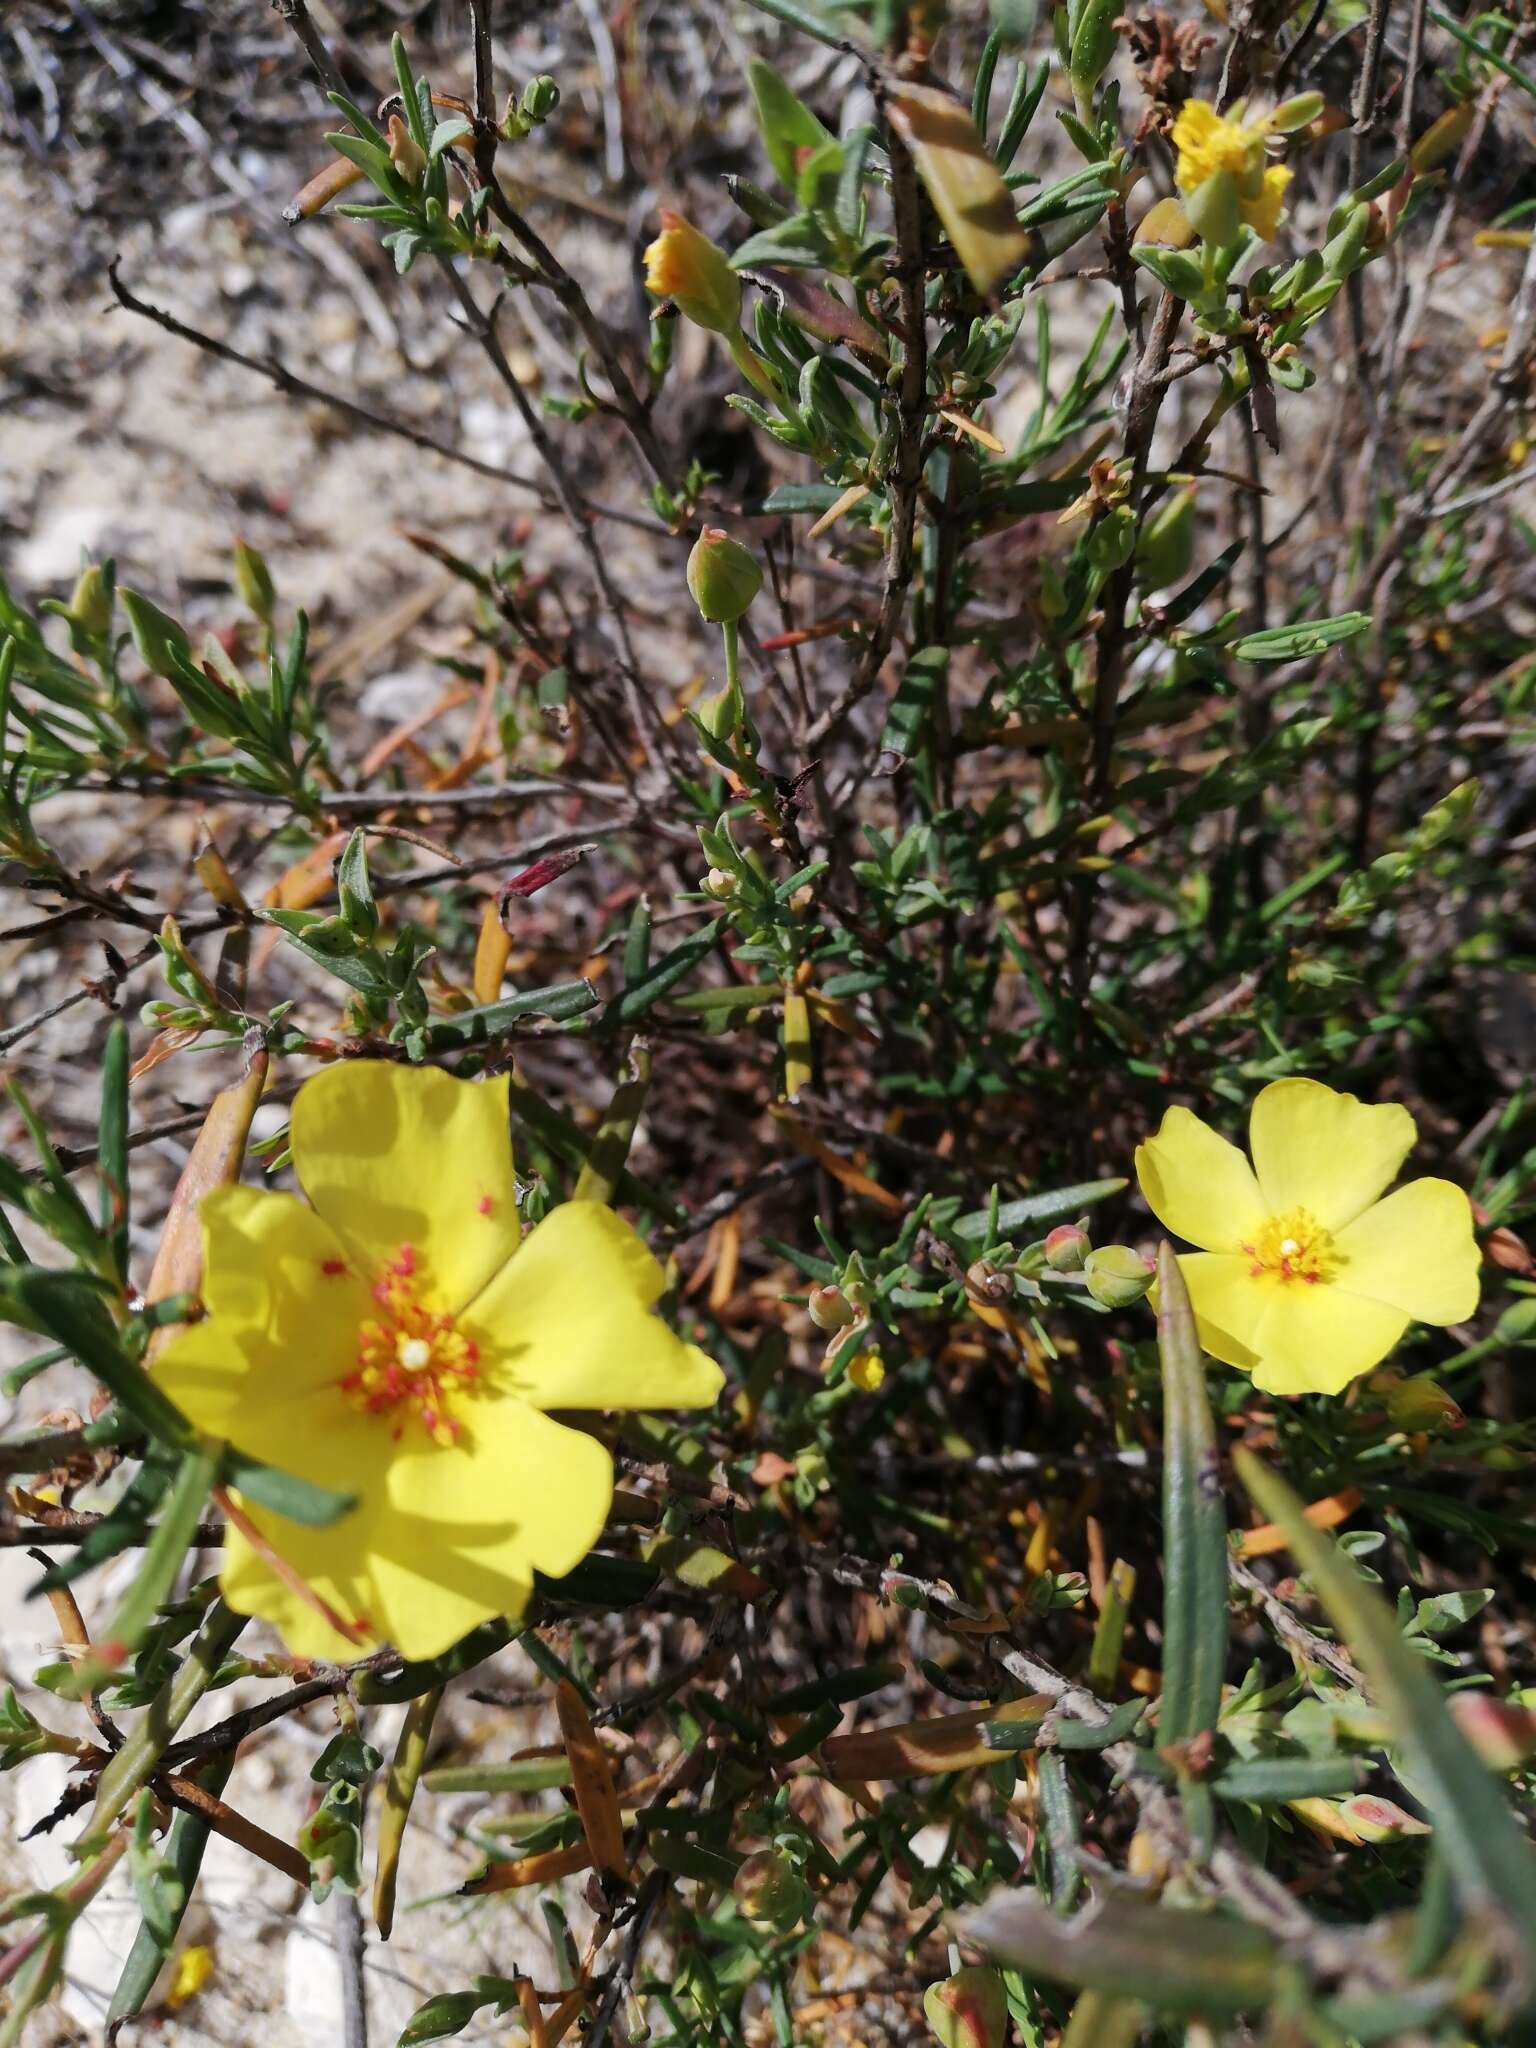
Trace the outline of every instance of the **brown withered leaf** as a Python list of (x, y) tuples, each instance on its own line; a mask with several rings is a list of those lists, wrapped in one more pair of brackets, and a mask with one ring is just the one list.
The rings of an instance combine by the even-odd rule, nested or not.
[(628, 1877), (621, 1812), (611, 1767), (578, 1691), (568, 1680), (561, 1680), (556, 1689), (555, 1705), (571, 1773), (573, 1793), (594, 1866), (626, 1882)]
[(1005, 1753), (988, 1747), (978, 1732), (984, 1723), (999, 1721), (1031, 1721), (1043, 1719), (1054, 1703), (1048, 1695), (1031, 1695), (1012, 1701), (986, 1705), (974, 1710), (828, 1738), (821, 1746), (820, 1757), (829, 1775), (842, 1780), (878, 1780), (937, 1774), (999, 1762)]

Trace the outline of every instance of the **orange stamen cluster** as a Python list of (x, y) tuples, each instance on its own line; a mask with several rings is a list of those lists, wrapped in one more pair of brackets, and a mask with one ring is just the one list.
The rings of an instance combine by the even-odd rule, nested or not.
[[(473, 1385), (479, 1377), (479, 1347), (455, 1328), (452, 1316), (428, 1308), (420, 1298), (416, 1254), (412, 1245), (402, 1245), (371, 1290), (382, 1315), (361, 1324), (357, 1334), (357, 1366), (339, 1384), (360, 1411), (384, 1416), (413, 1408), (422, 1426), (435, 1442), (447, 1446), (457, 1441), (461, 1425), (448, 1411), (450, 1394)], [(393, 1433), (397, 1440), (404, 1434), (405, 1416), (399, 1415)]]
[(1284, 1215), (1269, 1217), (1253, 1239), (1241, 1247), (1251, 1260), (1250, 1274), (1256, 1278), (1268, 1275), (1284, 1283), (1299, 1282), (1310, 1285), (1334, 1281), (1342, 1263), (1331, 1236), (1306, 1209), (1299, 1208)]

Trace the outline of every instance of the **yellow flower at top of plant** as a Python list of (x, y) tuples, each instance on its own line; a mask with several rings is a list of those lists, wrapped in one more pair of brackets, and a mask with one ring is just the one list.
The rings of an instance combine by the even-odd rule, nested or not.
[(1266, 165), (1265, 142), (1274, 122), (1271, 116), (1248, 124), (1220, 113), (1208, 102), (1191, 98), (1182, 106), (1171, 135), (1177, 154), (1175, 177), (1179, 190), (1193, 197), (1187, 210), (1195, 226), (1211, 240), (1226, 241), (1232, 236), (1213, 232), (1208, 219), (1235, 201), (1236, 217), (1264, 240), (1275, 238), (1291, 173), (1284, 165)]
[(302, 1086), (292, 1107), (292, 1157), (307, 1198), (237, 1186), (217, 1189), (202, 1201), (204, 1319), (182, 1330), (155, 1360), (154, 1377), (200, 1431), (313, 1483), (356, 1495), (356, 1506), (328, 1527), (302, 1526), (244, 1500), (240, 1504), (260, 1543), (229, 1527), (220, 1582), (230, 1607), (271, 1621), (295, 1655), (341, 1658), (358, 1652), (303, 1593), (305, 1588), (368, 1643), (389, 1642), (407, 1658), (434, 1657), (486, 1619), (523, 1610), (536, 1570), (559, 1579), (595, 1545), (609, 1511), (614, 1471), (608, 1449), (585, 1430), (554, 1420), (550, 1411), (702, 1407), (715, 1401), (723, 1382), (719, 1366), (650, 1313), (664, 1285), (661, 1268), (631, 1227), (598, 1202), (563, 1204), (520, 1242), (506, 1077), (469, 1083), (435, 1070), (352, 1060), (326, 1070)]
[(739, 328), (742, 285), (724, 253), (681, 214), (665, 208), (660, 213), (662, 232), (645, 248), (646, 288), (656, 297), (670, 299), (689, 320), (710, 331), (729, 336)]
[(1386, 1195), (1416, 1138), (1410, 1113), (1398, 1104), (1370, 1105), (1309, 1079), (1287, 1079), (1265, 1086), (1251, 1105), (1249, 1131), (1252, 1166), (1240, 1150), (1185, 1108), (1173, 1107), (1136, 1153), (1136, 1174), (1145, 1200), (1169, 1231), (1203, 1249), (1180, 1257), (1203, 1345), (1214, 1357), (1251, 1373), (1256, 1386), (1274, 1394), (1335, 1393), (1385, 1358), (1413, 1320), (1445, 1327), (1472, 1315), (1479, 1299), (1479, 1257), (1468, 1196), (1445, 1179), (1419, 1178)]

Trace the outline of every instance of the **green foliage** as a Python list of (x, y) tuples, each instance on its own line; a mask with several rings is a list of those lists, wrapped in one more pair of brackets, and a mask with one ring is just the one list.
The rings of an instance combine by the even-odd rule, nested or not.
[[(400, 2048), (541, 2011), (591, 2048), (796, 2048), (853, 1945), (864, 2035), (972, 2048), (1184, 2041), (1495, 2043), (1529, 2038), (1536, 2009), (1536, 1655), (1528, 1590), (1536, 1435), (1521, 1374), (1536, 1343), (1536, 1101), (1523, 1070), (1527, 990), (1532, 532), (1510, 487), (1530, 434), (1531, 305), (1512, 285), (1501, 358), (1426, 388), (1409, 339), (1491, 171), (1414, 149), (1442, 94), (1483, 133), (1505, 91), (1536, 93), (1509, 13), (1429, 17), (1450, 43), (1412, 84), (1376, 10), (1235, 10), (1218, 50), (1148, 57), (1149, 24), (1118, 6), (755, 0), (709, 45), (733, 173), (688, 198), (721, 244), (701, 344), (730, 379), (713, 424), (751, 459), (728, 484), (668, 436), (682, 374), (688, 292), (629, 334), (566, 267), (541, 171), (586, 83), (538, 74), (491, 110), (489, 51), (464, 52), (478, 103), (432, 91), (397, 34), (390, 97), (329, 95), (347, 125), (326, 140), (421, 316), (441, 296), (528, 429), (557, 567), (419, 537), (463, 602), (444, 677), (481, 691), (473, 742), (456, 754), (427, 727), (373, 754), (268, 557), (235, 542), (225, 591), (176, 615), (87, 561), (67, 600), (0, 596), (0, 872), (59, 925), (106, 939), (105, 1003), (148, 969), (162, 992), (72, 1042), (100, 1076), (98, 1113), (76, 1130), (32, 1077), (10, 1079), (0, 1183), (0, 1316), (24, 1338), (6, 1393), (72, 1364), (98, 1398), (0, 1444), (7, 1537), (58, 1545), (34, 1592), (84, 1600), (92, 1638), (0, 1698), (0, 1770), (67, 1754), (94, 1798), (74, 1882), (8, 1902), (6, 2047), (60, 1977), (71, 1925), (122, 1856), (140, 1918), (110, 2010), (113, 2027), (143, 2010), (189, 1906), (236, 1745), (209, 1746), (193, 1714), (238, 1677), (330, 1693), (339, 1731), (314, 1760), (310, 1811), (259, 1847), (321, 1898), (366, 1882), (386, 1938), (424, 1807), (457, 1796), (490, 1943), (506, 1900), (540, 1891), (552, 1962), (532, 1983), (489, 1973), (426, 2000)], [(324, 1535), (358, 1499), (196, 1434), (152, 1374), (160, 1333), (199, 1312), (196, 1251), (157, 1289), (144, 1247), (173, 1251), (199, 1186), (170, 1203), (145, 1126), (157, 1066), (198, 1057), (226, 1079), (234, 1047), (269, 1063), (279, 1106), (318, 1060), (377, 1058), (509, 1076), (521, 1222), (577, 1198), (633, 1212), (660, 1260), (660, 1312), (727, 1370), (715, 1412), (584, 1419), (618, 1462), (616, 1509), (592, 1554), (438, 1656), (296, 1669), (190, 1570), (226, 1514)], [(1231, 1133), (1264, 1082), (1301, 1074), (1414, 1109), (1421, 1170), (1466, 1187), (1489, 1255), (1475, 1326), (1410, 1326), (1384, 1365), (1336, 1398), (1274, 1399), (1205, 1354), (1179, 1264), (1131, 1193), (1133, 1148), (1176, 1102)], [(1170, 226), (1178, 106), (1225, 79), (1269, 125), (1263, 165), (1293, 173), (1277, 241), (1244, 226), (1230, 176)], [(616, 1783), (623, 1861), (595, 1854), (592, 1756), (493, 1717), (489, 1747), (448, 1714), (504, 1655), (584, 1706)], [(199, 813), (196, 856), (153, 850), (110, 886), (74, 853), (63, 797)], [(535, 405), (498, 337), (501, 294), (558, 326), (562, 366)], [(263, 1134), (222, 1178), (287, 1172), (281, 1114)], [(571, 1939), (560, 1882), (599, 1908), (591, 1953)], [(407, 1728), (382, 1788), (378, 1710), (406, 1704)], [(106, 1607), (88, 1574), (132, 1550), (139, 1570)], [(25, 1044), (53, 1013), (0, 1022), (0, 1051)], [(850, 1718), (870, 1776), (839, 1775)], [(84, 1703), (126, 1723), (108, 1755)], [(625, 127), (659, 141), (625, 77)]]

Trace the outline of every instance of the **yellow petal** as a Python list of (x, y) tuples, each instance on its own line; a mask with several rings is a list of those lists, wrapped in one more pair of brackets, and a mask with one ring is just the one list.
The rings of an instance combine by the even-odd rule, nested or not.
[(362, 1254), (377, 1265), (407, 1243), (415, 1248), (423, 1299), (436, 1308), (453, 1313), (480, 1291), (518, 1245), (518, 1228), (509, 1126), (508, 1079), (464, 1082), (438, 1070), (378, 1061), (346, 1061), (325, 1070), (301, 1087), (292, 1110), (292, 1143), (298, 1177), (316, 1210)]
[(1194, 1309), (1200, 1343), (1209, 1354), (1227, 1364), (1251, 1371), (1258, 1361), (1254, 1347), (1257, 1327), (1269, 1300), (1264, 1289), (1251, 1275), (1251, 1260), (1242, 1254), (1199, 1253), (1181, 1256), (1179, 1263)]
[[(560, 1424), (515, 1398), (462, 1405), (463, 1435), (456, 1446), (420, 1445), (395, 1458), (388, 1477), (389, 1514), (381, 1525), (373, 1572), (380, 1596), (379, 1622), (386, 1637), (410, 1657), (435, 1655), (481, 1619), (522, 1610), (536, 1571), (561, 1578), (587, 1555), (601, 1535), (612, 1497), (612, 1462), (606, 1447), (582, 1431)], [(436, 1609), (445, 1596), (458, 1604), (451, 1633)]]
[(1463, 1321), (1473, 1315), (1478, 1304), (1480, 1255), (1475, 1241), (1470, 1203), (1462, 1189), (1445, 1180), (1428, 1178), (1408, 1183), (1368, 1209), (1336, 1237), (1336, 1250), (1344, 1262), (1339, 1283), (1351, 1293), (1361, 1294), (1428, 1324), (1445, 1325)]
[[(368, 1501), (327, 1529), (297, 1525), (241, 1499), (239, 1506), (260, 1534), (332, 1609), (354, 1624), (372, 1624), (379, 1598), (369, 1570), (376, 1502)], [(266, 1620), (294, 1656), (348, 1663), (360, 1654), (360, 1645), (339, 1633), (286, 1582), (276, 1575), (237, 1527), (227, 1527), (220, 1581), (222, 1594), (233, 1611)], [(384, 1640), (376, 1625), (363, 1626), (370, 1647)]]
[(1137, 1148), (1135, 1168), (1142, 1194), (1158, 1219), (1175, 1235), (1210, 1250), (1236, 1252), (1245, 1239), (1251, 1240), (1266, 1214), (1256, 1178), (1241, 1152), (1186, 1108), (1167, 1109), (1158, 1132)]
[(1273, 1287), (1254, 1342), (1261, 1358), (1253, 1373), (1254, 1385), (1273, 1394), (1338, 1393), (1351, 1381), (1380, 1362), (1400, 1339), (1410, 1319), (1406, 1313), (1327, 1284), (1312, 1286), (1293, 1284)]
[[(390, 1643), (406, 1658), (437, 1657), (486, 1619), (523, 1611), (537, 1570), (561, 1578), (588, 1554), (602, 1532), (612, 1495), (612, 1463), (605, 1446), (515, 1400), (489, 1398), (459, 1406), (463, 1435), (455, 1445), (439, 1446), (424, 1437), (395, 1444), (388, 1429), (379, 1433), (394, 1455), (353, 1512), (326, 1529), (304, 1527), (242, 1501), (240, 1507), (272, 1549), (331, 1607), (375, 1643)], [(228, 1530), (221, 1586), (233, 1609), (267, 1620), (295, 1655), (347, 1660), (359, 1652), (269, 1565), (237, 1529)]]
[(1264, 171), (1259, 195), (1241, 202), (1240, 210), (1243, 219), (1261, 239), (1271, 240), (1276, 237), (1285, 203), (1285, 194), (1293, 173), (1285, 166), (1273, 166)]
[(1172, 131), (1172, 142), (1177, 151), (1185, 152), (1197, 150), (1208, 145), (1213, 135), (1226, 126), (1217, 110), (1210, 103), (1197, 99), (1188, 99), (1180, 110)]
[(706, 1406), (717, 1398), (724, 1380), (719, 1367), (700, 1349), (682, 1342), (650, 1311), (663, 1288), (662, 1270), (632, 1228), (602, 1204), (570, 1201), (550, 1213), (460, 1320), (460, 1328), (479, 1344), (497, 1383), (539, 1408), (665, 1408)]
[(293, 1196), (235, 1186), (210, 1192), (199, 1207), (204, 1239), (203, 1320), (185, 1327), (162, 1349), (151, 1368), (154, 1379), (198, 1429), (313, 1482), (351, 1490), (387, 1456), (388, 1432), (353, 1408), (337, 1384), (356, 1364), (357, 1326), (376, 1311), (348, 1248), (323, 1220)]
[(1356, 1097), (1300, 1077), (1271, 1083), (1255, 1098), (1250, 1115), (1250, 1147), (1264, 1201), (1271, 1215), (1305, 1207), (1326, 1230), (1337, 1231), (1361, 1214), (1392, 1183), (1417, 1135), (1411, 1114), (1399, 1104), (1362, 1104)]

